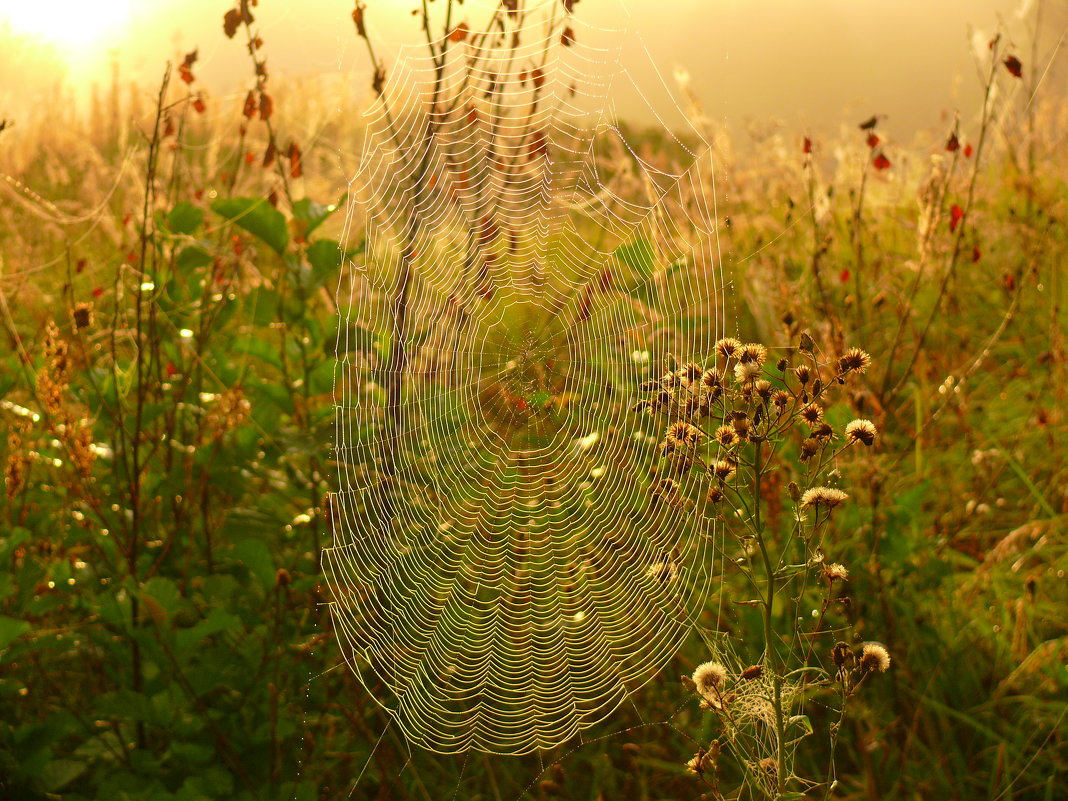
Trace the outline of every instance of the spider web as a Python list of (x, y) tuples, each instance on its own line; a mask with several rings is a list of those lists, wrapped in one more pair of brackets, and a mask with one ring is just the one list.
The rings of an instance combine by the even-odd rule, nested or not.
[[(663, 86), (661, 99), (637, 88), (624, 65), (633, 59), (625, 33), (586, 25), (553, 2), (513, 14), (498, 9), (486, 30), (449, 44), (440, 61), (419, 48), (402, 49), (380, 100), (367, 114), (367, 136), (346, 228), (364, 227), (365, 251), (348, 264), (337, 293), (341, 326), (337, 349), (336, 440), (339, 491), (333, 504), (334, 541), (324, 554), (336, 629), (350, 667), (409, 740), (430, 751), (521, 754), (558, 745), (605, 719), (675, 654), (702, 609), (713, 571), (710, 521), (649, 492), (659, 478), (648, 424), (631, 411), (634, 389), (676, 355), (708, 353), (722, 332), (723, 298), (716, 225), (714, 176), (709, 145)], [(663, 127), (662, 137), (635, 142), (615, 119), (616, 102), (626, 93), (637, 95)]]

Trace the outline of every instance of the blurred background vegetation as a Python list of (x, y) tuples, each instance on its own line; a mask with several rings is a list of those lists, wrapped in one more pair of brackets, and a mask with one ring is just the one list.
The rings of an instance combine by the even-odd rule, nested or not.
[[(345, 664), (332, 633), (319, 551), (329, 539), (337, 279), (344, 256), (361, 248), (360, 231), (339, 242), (347, 198), (333, 177), (358, 161), (359, 111), (345, 93), (275, 81), (270, 112), (244, 107), (244, 93), (211, 106), (175, 64), (158, 95), (117, 79), (82, 112), (56, 94), (43, 112), (0, 132), (0, 318), (0, 428), (6, 490), (0, 513), (0, 798), (200, 799), (459, 798), (667, 799), (700, 797), (703, 788), (682, 767), (709, 726), (677, 679), (706, 657), (697, 641), (587, 742), (527, 759), (435, 758), (410, 751)], [(1068, 257), (1068, 110), (1036, 80), (1052, 51), (1033, 64), (1024, 47), (1022, 78), (999, 64), (996, 99), (903, 144), (888, 123), (830, 140), (776, 125), (711, 130), (724, 179), (725, 266), (734, 284), (730, 326), (743, 338), (788, 346), (806, 329), (821, 343), (861, 344), (877, 363), (850, 401), (880, 425), (882, 447), (842, 467), (860, 500), (839, 515), (834, 557), (851, 568), (848, 603), (836, 612), (860, 634), (887, 642), (894, 669), (866, 692), (838, 745), (839, 798), (1059, 799), (1068, 796), (1068, 581), (1068, 473), (1065, 466), (1064, 266)], [(635, 132), (643, 158), (674, 159), (656, 132)], [(748, 625), (741, 607), (726, 612), (726, 628)], [(817, 742), (803, 758), (826, 761)]]

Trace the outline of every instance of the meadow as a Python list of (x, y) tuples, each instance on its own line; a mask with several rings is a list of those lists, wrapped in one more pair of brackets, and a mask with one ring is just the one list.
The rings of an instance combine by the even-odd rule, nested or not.
[[(777, 123), (739, 132), (717, 127), (696, 113), (691, 131), (713, 143), (722, 285), (687, 308), (695, 319), (625, 347), (646, 350), (618, 379), (611, 362), (590, 359), (587, 373), (539, 370), (582, 351), (572, 327), (555, 318), (613, 333), (596, 303), (623, 299), (630, 315), (653, 315), (658, 301), (628, 280), (669, 268), (643, 239), (619, 245), (612, 274), (569, 274), (557, 263), (542, 281), (573, 281), (595, 289), (553, 310), (547, 349), (512, 383), (478, 383), (475, 407), (445, 408), (448, 346), (435, 332), (384, 331), (353, 322), (355, 303), (342, 288), (376, 243), (345, 179), (356, 173), (363, 139), (361, 112), (341, 88), (272, 80), (253, 24), (240, 16), (225, 21), (231, 46), (249, 50), (249, 94), (214, 98), (198, 89), (195, 54), (162, 71), (158, 88), (118, 82), (77, 111), (59, 91), (38, 115), (0, 130), (0, 456), (6, 493), (0, 507), (0, 798), (129, 799), (1045, 799), (1068, 797), (1068, 473), (1065, 464), (1065, 264), (1068, 263), (1068, 108), (1041, 81), (1032, 53), (993, 41), (979, 69), (986, 100), (907, 142), (896, 141), (891, 120), (859, 120), (833, 141)], [(371, 696), (387, 694), (382, 674), (348, 663), (350, 626), (324, 550), (344, 539), (351, 515), (374, 520), (396, 502), (414, 522), (426, 484), (398, 489), (391, 500), (339, 510), (340, 475), (356, 482), (429, 445), (401, 438), (401, 408), (417, 408), (443, 422), (426, 437), (443, 453), (451, 438), (468, 439), (469, 416), (513, 450), (549, 447), (561, 431), (603, 420), (643, 432), (619, 463), (634, 468), (611, 484), (620, 505), (668, 531), (675, 512), (712, 505), (717, 485), (664, 504), (665, 476), (692, 469), (697, 447), (686, 439), (747, 437), (777, 389), (830, 425), (825, 439), (858, 446), (819, 458), (820, 479), (847, 490), (851, 501), (820, 518), (819, 501), (803, 500), (806, 449), (829, 446), (784, 425), (774, 441), (784, 466), (763, 462), (756, 435), (755, 478), (736, 490), (756, 507), (756, 533), (731, 538), (743, 515), (724, 514), (714, 585), (697, 614), (704, 634), (681, 639), (678, 653), (607, 718), (564, 742), (518, 755), (428, 753)], [(822, 666), (825, 684), (800, 682), (805, 711), (777, 728), (756, 714), (748, 729), (729, 713), (718, 678), (696, 670), (716, 648), (767, 676), (778, 711), (788, 657)], [(664, 426), (678, 420), (679, 388), (711, 371), (732, 402), (733, 435)], [(683, 171), (694, 140), (621, 124), (634, 150), (600, 152), (607, 175), (629, 175), (637, 161)], [(504, 323), (483, 334), (487, 364), (505, 362), (512, 342), (542, 313), (483, 287), (491, 278), (475, 272), (473, 298)], [(759, 383), (725, 352), (678, 353), (687, 336), (716, 318), (724, 342), (763, 343), (780, 379)], [(827, 527), (803, 555), (805, 581), (772, 571), (763, 536), (773, 550), (797, 520), (793, 507), (814, 506), (816, 523)], [(882, 643), (891, 663), (847, 678), (854, 657), (831, 647)], [(460, 508), (482, 499), (477, 480), (457, 479), (444, 500)], [(361, 395), (377, 422), (370, 431), (348, 422), (349, 391)], [(684, 267), (659, 280), (659, 297), (696, 292)], [(584, 376), (611, 387), (612, 405), (581, 404)], [(703, 193), (663, 205), (681, 231)], [(398, 307), (388, 296), (359, 300), (382, 319)], [(834, 396), (797, 377), (809, 363)], [(850, 367), (849, 348), (862, 349), (871, 366)], [(673, 563), (659, 564), (659, 583), (677, 579)], [(468, 279), (458, 260), (442, 284)], [(850, 420), (871, 421), (874, 446)], [(353, 441), (339, 444), (339, 417)]]

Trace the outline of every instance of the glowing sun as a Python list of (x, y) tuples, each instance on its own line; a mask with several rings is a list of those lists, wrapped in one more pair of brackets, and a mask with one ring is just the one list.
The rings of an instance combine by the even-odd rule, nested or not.
[(26, 2), (13, 3), (4, 8), (0, 8), (0, 25), (7, 22), (13, 31), (35, 37), (52, 44), (62, 50), (74, 52), (82, 51), (99, 44), (121, 29), (129, 17), (132, 7), (132, 0), (102, 0), (96, 3), (89, 0), (30, 0)]

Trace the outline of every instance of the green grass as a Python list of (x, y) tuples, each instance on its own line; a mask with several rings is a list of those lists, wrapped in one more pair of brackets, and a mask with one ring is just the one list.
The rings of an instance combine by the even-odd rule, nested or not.
[[(328, 216), (309, 242), (296, 241), (294, 220), (313, 210), (263, 201), (277, 180), (257, 167), (243, 169), (232, 189), (222, 173), (242, 161), (230, 122), (211, 128), (190, 114), (183, 146), (153, 155), (136, 135), (94, 141), (85, 128), (0, 140), (0, 166), (16, 180), (0, 213), (4, 339), (0, 393), (8, 483), (0, 520), (0, 788), (5, 798), (302, 799), (344, 797), (359, 775), (354, 798), (697, 798), (703, 789), (681, 766), (715, 732), (675, 678), (707, 655), (696, 635), (667, 669), (585, 739), (544, 754), (545, 774), (537, 758), (439, 758), (407, 749), (373, 699), (375, 677), (351, 675), (332, 631), (319, 555), (331, 541), (332, 442), (338, 248), (358, 248), (360, 239), (338, 243), (344, 209)], [(813, 239), (801, 153), (731, 164), (725, 261), (734, 288), (729, 324), (742, 336), (786, 347), (806, 328), (822, 343), (859, 344), (877, 363), (851, 401), (880, 425), (880, 448), (840, 467), (858, 502), (842, 511), (827, 556), (851, 568), (850, 600), (835, 622), (887, 643), (895, 661), (890, 673), (868, 687), (841, 736), (836, 761), (840, 798), (1056, 799), (1068, 794), (1066, 519), (1064, 293), (1068, 180), (1052, 118), (1038, 117), (1038, 173), (1017, 167), (1000, 144), (981, 163), (963, 251), (939, 297), (938, 283), (954, 245), (945, 209), (962, 198), (974, 163), (962, 159), (929, 242), (928, 275), (910, 300), (917, 264), (916, 171), (868, 175), (861, 266), (851, 237), (852, 197), (868, 154), (862, 140), (843, 143), (855, 168), (818, 185), (835, 188), (819, 233), (831, 239), (819, 262), (822, 294), (811, 270)], [(303, 192), (325, 205), (341, 195), (329, 159), (346, 137), (307, 148)], [(816, 697), (808, 708), (817, 734), (799, 752), (812, 773), (827, 762), (827, 715)], [(752, 609), (726, 603), (720, 623), (743, 654), (760, 646), (734, 634), (756, 631)], [(67, 348), (63, 366), (44, 353), (49, 319)], [(148, 218), (159, 217), (148, 237), (142, 209), (146, 172), (158, 179)], [(92, 303), (92, 324), (78, 329), (73, 311)], [(1004, 107), (1005, 126), (1021, 125), (1019, 108)], [(41, 375), (56, 380), (60, 394), (49, 401)], [(928, 314), (933, 322), (921, 348), (916, 345)], [(77, 434), (84, 419), (94, 451)], [(718, 619), (714, 596), (706, 621)]]

